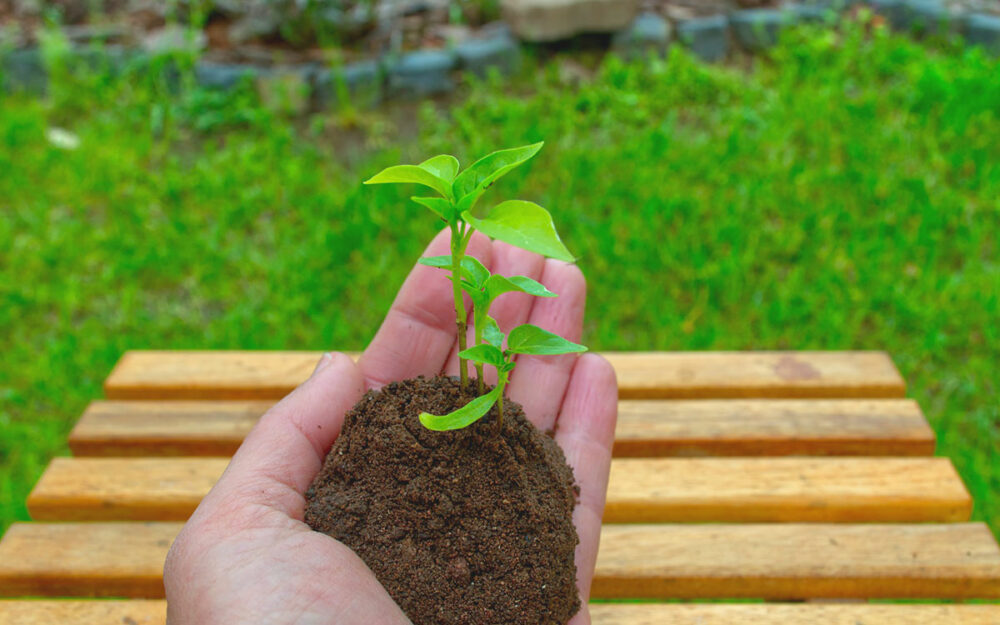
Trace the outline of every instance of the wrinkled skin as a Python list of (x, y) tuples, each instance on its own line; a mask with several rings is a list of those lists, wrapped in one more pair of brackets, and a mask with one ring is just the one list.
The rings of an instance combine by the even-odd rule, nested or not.
[[(343, 354), (325, 354), (310, 378), (262, 417), (211, 492), (205, 497), (170, 549), (164, 571), (169, 625), (245, 623), (288, 624), (391, 625), (409, 622), (366, 566), (350, 549), (332, 538), (312, 531), (303, 521), (304, 495), (342, 426), (344, 416), (368, 388), (378, 388), (394, 380), (458, 372), (452, 287), (442, 270), (416, 265), (400, 290), (381, 327), (357, 364)], [(567, 355), (552, 357), (520, 356), (508, 388), (510, 399), (520, 403), (534, 423), (543, 430), (553, 429), (582, 490), (573, 518), (580, 540), (576, 555), (579, 591), (584, 605), (569, 625), (590, 625), (587, 602), (595, 565), (617, 413), (617, 387), (613, 369), (600, 355)], [(542, 300), (516, 292), (498, 298), (491, 312), (505, 332), (522, 323), (532, 323), (579, 342), (586, 298), (586, 282), (578, 268), (475, 235), (468, 250), (495, 273), (533, 277), (560, 296)], [(424, 254), (430, 256), (449, 254), (447, 232), (440, 234)]]

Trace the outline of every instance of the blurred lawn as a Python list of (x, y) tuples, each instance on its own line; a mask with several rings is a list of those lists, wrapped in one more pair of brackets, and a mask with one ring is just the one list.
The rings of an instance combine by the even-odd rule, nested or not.
[[(802, 31), (749, 72), (704, 66), (677, 52), (666, 62), (634, 67), (609, 59), (591, 81), (558, 61), (536, 69), (524, 83), (470, 85), (460, 103), (448, 109), (425, 104), (410, 123), (395, 126), (385, 118), (357, 115), (362, 131), (329, 130), (353, 116), (343, 114), (294, 123), (260, 105), (249, 91), (227, 96), (190, 90), (170, 96), (157, 66), (115, 80), (102, 73), (79, 79), (66, 67), (46, 100), (4, 96), (0, 102), (0, 418), (0, 532), (13, 520), (27, 518), (24, 499), (51, 456), (65, 453), (67, 433), (123, 350), (146, 348), (360, 349), (368, 342), (411, 263), (438, 226), (406, 198), (410, 189), (360, 187), (360, 180), (387, 165), (449, 151), (468, 161), (490, 150), (545, 139), (548, 145), (530, 166), (503, 179), (493, 197), (516, 195), (548, 206), (591, 282), (585, 341), (596, 349), (886, 349), (892, 354), (939, 435), (939, 453), (951, 457), (977, 500), (975, 515), (1000, 530), (1000, 373), (1000, 63), (974, 52), (933, 48), (851, 26), (843, 38)], [(78, 150), (59, 149), (45, 140), (50, 126), (66, 127), (80, 137)]]

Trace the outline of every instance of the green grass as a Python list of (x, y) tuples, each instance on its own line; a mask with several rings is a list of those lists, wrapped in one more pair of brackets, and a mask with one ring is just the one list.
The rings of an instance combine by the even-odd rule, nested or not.
[[(293, 123), (259, 105), (251, 93), (222, 96), (191, 90), (172, 96), (156, 67), (116, 80), (100, 74), (83, 80), (64, 75), (47, 99), (4, 96), (0, 103), (0, 432), (0, 528), (27, 516), (24, 499), (51, 456), (66, 453), (66, 434), (123, 350), (147, 348), (360, 349), (369, 341), (402, 278), (436, 227), (401, 189), (361, 187), (360, 181), (384, 166), (450, 150), (465, 162), (492, 149), (546, 139), (546, 149), (527, 167), (504, 178), (497, 196), (530, 198), (550, 208), (591, 283), (585, 342), (597, 349), (888, 349), (939, 435), (938, 453), (952, 458), (976, 500), (975, 516), (1000, 530), (1000, 388), (1000, 248), (1000, 63), (974, 52), (924, 45), (851, 27), (843, 38), (802, 31), (749, 71), (704, 66), (679, 53), (664, 62), (629, 67), (611, 59), (591, 79), (575, 85), (556, 61), (511, 84), (472, 84), (452, 107), (425, 105), (405, 127), (384, 117), (362, 116), (365, 141), (344, 141), (358, 132), (332, 129), (344, 115)], [(65, 152), (45, 142), (45, 130), (54, 124), (80, 136), (81, 148)]]

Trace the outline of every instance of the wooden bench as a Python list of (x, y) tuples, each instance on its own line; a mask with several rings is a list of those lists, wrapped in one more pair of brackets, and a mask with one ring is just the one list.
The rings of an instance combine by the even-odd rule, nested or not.
[[(930, 624), (1000, 625), (1000, 605), (872, 604), (865, 599), (1000, 599), (1000, 549), (986, 525), (969, 522), (972, 500), (949, 460), (933, 457), (934, 435), (887, 355), (876, 352), (768, 352), (760, 353), (607, 353), (619, 376), (620, 411), (604, 527), (593, 592), (593, 599), (764, 599), (769, 603), (593, 603), (594, 625), (717, 624), (726, 623), (872, 625)], [(74, 457), (54, 459), (29, 497), (28, 508), (36, 522), (14, 524), (0, 542), (0, 597), (19, 598), (0, 601), (0, 623), (164, 624), (162, 563), (171, 541), (260, 414), (309, 375), (319, 355), (307, 352), (128, 352), (105, 381), (106, 400), (91, 403), (69, 438)], [(859, 600), (848, 605), (801, 602), (812, 600)], [(78, 599), (86, 597), (118, 597), (104, 602)]]

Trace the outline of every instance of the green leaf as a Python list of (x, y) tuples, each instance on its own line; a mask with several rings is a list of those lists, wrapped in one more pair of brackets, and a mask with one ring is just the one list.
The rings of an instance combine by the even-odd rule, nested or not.
[(508, 336), (508, 352), (517, 354), (550, 355), (581, 352), (588, 351), (585, 346), (574, 343), (534, 325), (524, 324), (513, 329)]
[(490, 237), (551, 258), (571, 262), (575, 259), (562, 242), (556, 231), (551, 216), (546, 209), (532, 202), (517, 200), (510, 200), (497, 205), (484, 219), (478, 219), (467, 212), (462, 213), (462, 218), (476, 229)]
[(457, 216), (457, 209), (450, 201), (444, 198), (430, 197), (411, 197), (411, 200), (426, 207), (446, 221), (450, 222), (454, 221)]
[[(467, 283), (470, 291), (474, 290), (477, 291), (481, 290), (486, 279), (490, 277), (489, 270), (485, 268), (479, 260), (471, 256), (464, 256), (462, 263), (462, 269), (461, 276), (463, 279), (463, 283)], [(417, 262), (424, 265), (449, 270), (453, 268), (451, 255), (442, 255), (444, 256), (426, 257), (421, 257)]]
[(503, 387), (498, 385), (494, 390), (487, 394), (474, 399), (462, 407), (449, 414), (441, 416), (434, 415), (424, 412), (419, 415), (420, 422), (428, 429), (436, 431), (446, 431), (464, 428), (483, 417), (496, 402), (502, 392)]
[(418, 258), (418, 263), (422, 265), (445, 269), (451, 269), (451, 255), (446, 255), (444, 256), (424, 257)]
[(478, 363), (486, 364), (498, 367), (502, 367), (505, 361), (502, 351), (497, 347), (491, 344), (481, 344), (459, 352), (459, 357)]
[(475, 284), (477, 288), (482, 288), (487, 279), (490, 278), (490, 272), (478, 259), (472, 256), (464, 256), (462, 262), (463, 271), (467, 273), (470, 280)]
[(450, 183), (454, 181), (459, 169), (459, 162), (454, 156), (443, 154), (431, 158), (417, 165), (421, 168)]
[(484, 321), (484, 325), (482, 333), (483, 338), (491, 345), (496, 347), (501, 348), (504, 339), (504, 335), (500, 329), (497, 323), (493, 318), (486, 316)]
[(470, 210), (478, 198), (498, 179), (510, 171), (533, 157), (542, 148), (544, 141), (531, 145), (494, 152), (478, 160), (455, 178), (453, 186), (456, 198), (460, 200), (461, 211)]
[(363, 183), (365, 184), (414, 183), (432, 188), (446, 198), (452, 198), (452, 186), (449, 182), (419, 166), (409, 165), (390, 166)]
[(514, 291), (527, 293), (534, 296), (543, 297), (558, 297), (555, 293), (549, 291), (546, 287), (534, 280), (525, 276), (518, 276), (506, 277), (498, 275), (491, 275), (484, 285), (487, 302), (492, 302), (495, 298), (504, 293)]

